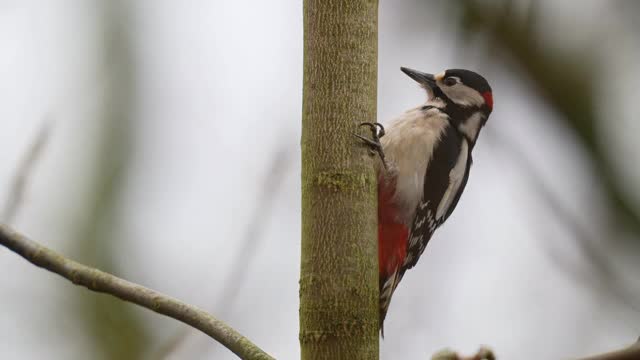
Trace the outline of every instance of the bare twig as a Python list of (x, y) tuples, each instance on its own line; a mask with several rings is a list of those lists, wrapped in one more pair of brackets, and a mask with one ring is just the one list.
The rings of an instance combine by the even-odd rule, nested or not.
[(77, 285), (83, 286), (93, 291), (108, 294), (178, 320), (203, 332), (222, 344), (242, 359), (270, 360), (274, 359), (249, 340), (227, 325), (201, 309), (137, 284), (130, 282), (94, 268), (89, 267), (71, 260), (15, 232), (4, 225), (0, 225), (0, 244), (15, 252), (33, 264), (55, 273), (69, 280)]
[(6, 223), (12, 223), (22, 204), (26, 187), (30, 178), (32, 172), (45, 147), (50, 135), (52, 126), (52, 122), (47, 120), (42, 125), (33, 141), (29, 147), (23, 159), (19, 164), (12, 182), (6, 203), (2, 212), (1, 219)]

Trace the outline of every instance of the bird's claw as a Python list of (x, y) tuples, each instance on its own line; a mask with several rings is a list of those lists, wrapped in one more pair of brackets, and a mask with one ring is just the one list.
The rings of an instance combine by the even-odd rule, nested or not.
[(370, 147), (370, 151), (374, 154), (378, 154), (384, 166), (385, 170), (387, 170), (387, 166), (382, 146), (379, 139), (385, 135), (385, 130), (382, 124), (378, 123), (364, 122), (359, 124), (359, 127), (366, 126), (370, 127), (372, 134), (372, 138), (370, 139), (355, 133), (353, 135), (362, 140), (366, 144)]
[(359, 127), (365, 126), (369, 126), (372, 132), (374, 139), (378, 140), (384, 136), (385, 134), (385, 129), (383, 125), (379, 123), (363, 122), (359, 124)]

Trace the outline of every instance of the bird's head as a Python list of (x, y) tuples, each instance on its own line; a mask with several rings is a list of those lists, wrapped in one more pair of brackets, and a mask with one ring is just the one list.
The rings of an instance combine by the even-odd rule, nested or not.
[(428, 93), (427, 108), (436, 107), (447, 114), (453, 126), (468, 140), (470, 145), (474, 146), (479, 134), (480, 130), (485, 124), (493, 108), (493, 101), (492, 90), (485, 78), (473, 71), (462, 69), (450, 69), (436, 75), (426, 73), (402, 67), (402, 71), (420, 84)]
[(482, 76), (473, 71), (462, 69), (450, 69), (435, 75), (422, 72), (408, 68), (402, 67), (401, 70), (410, 77), (419, 83), (427, 92), (430, 99), (440, 99), (447, 105), (474, 110), (481, 110), (486, 111), (487, 115), (493, 110), (493, 100), (492, 91), (486, 79)]

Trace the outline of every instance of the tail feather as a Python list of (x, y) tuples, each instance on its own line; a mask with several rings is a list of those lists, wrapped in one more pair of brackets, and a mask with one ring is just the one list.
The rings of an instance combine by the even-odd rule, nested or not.
[(384, 337), (384, 322), (390, 303), (391, 299), (397, 283), (397, 272), (394, 272), (391, 276), (385, 279), (383, 278), (380, 279), (380, 287), (379, 310), (379, 318), (380, 330), (383, 337)]

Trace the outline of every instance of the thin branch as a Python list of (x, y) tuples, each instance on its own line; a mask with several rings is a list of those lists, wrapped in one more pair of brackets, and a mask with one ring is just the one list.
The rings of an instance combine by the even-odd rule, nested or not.
[(15, 232), (4, 225), (0, 225), (0, 244), (15, 252), (33, 264), (55, 273), (69, 280), (77, 285), (83, 286), (93, 291), (108, 294), (178, 320), (203, 332), (222, 344), (242, 359), (253, 360), (273, 360), (273, 358), (232, 328), (203, 310), (152, 290), (91, 267), (73, 261)]
[(49, 139), (52, 127), (52, 122), (47, 119), (42, 125), (34, 140), (29, 147), (24, 157), (18, 166), (10, 188), (10, 193), (2, 212), (1, 219), (7, 223), (12, 223), (18, 213), (23, 201), (25, 191), (34, 168), (42, 153)]

